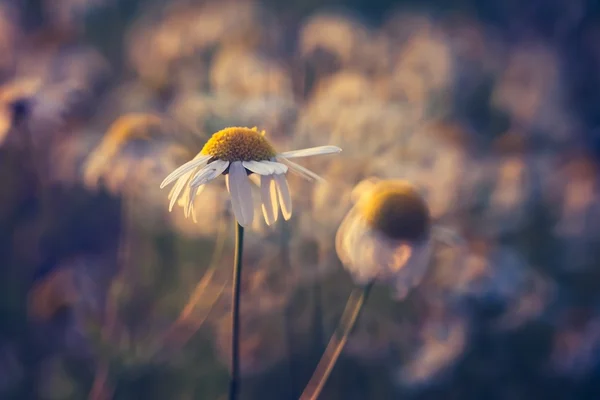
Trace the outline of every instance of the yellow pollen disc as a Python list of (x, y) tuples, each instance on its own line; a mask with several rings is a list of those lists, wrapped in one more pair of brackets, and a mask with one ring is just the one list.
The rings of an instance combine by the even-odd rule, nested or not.
[(360, 198), (357, 204), (358, 209), (368, 225), (393, 239), (413, 241), (422, 239), (427, 235), (430, 224), (430, 217), (429, 210), (425, 201), (413, 185), (408, 182), (399, 180), (383, 180), (378, 182)]
[(235, 127), (229, 127), (213, 134), (200, 152), (205, 155), (210, 155), (217, 159), (231, 162), (236, 161), (256, 161), (269, 160), (277, 155), (274, 149), (264, 136), (265, 132), (259, 132), (257, 128)]

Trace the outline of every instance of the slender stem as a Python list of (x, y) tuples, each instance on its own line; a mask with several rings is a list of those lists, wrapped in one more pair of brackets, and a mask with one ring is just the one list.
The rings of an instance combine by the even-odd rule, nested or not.
[(231, 357), (231, 375), (229, 395), (229, 400), (234, 400), (238, 398), (240, 376), (239, 355), (239, 345), (240, 341), (239, 334), (240, 327), (239, 316), (241, 285), (242, 258), (243, 250), (243, 242), (244, 228), (236, 222), (235, 256), (233, 272), (232, 305), (232, 334)]
[(364, 287), (354, 289), (349, 298), (339, 324), (329, 342), (325, 351), (310, 380), (300, 398), (300, 400), (316, 400), (319, 396), (327, 381), (355, 325), (360, 313), (372, 287), (371, 282)]

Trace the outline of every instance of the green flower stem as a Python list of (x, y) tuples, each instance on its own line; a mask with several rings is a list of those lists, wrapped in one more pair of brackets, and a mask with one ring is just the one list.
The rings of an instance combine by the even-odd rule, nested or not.
[(363, 287), (354, 289), (349, 298), (339, 324), (328, 344), (323, 355), (303, 393), (299, 400), (316, 400), (319, 396), (327, 381), (354, 327), (366, 300), (372, 287), (372, 282)]
[(239, 331), (240, 325), (239, 316), (241, 285), (242, 258), (243, 250), (243, 243), (244, 229), (236, 220), (236, 239), (235, 256), (233, 272), (232, 303), (232, 334), (231, 357), (231, 375), (229, 395), (229, 400), (236, 400), (238, 397), (240, 378), (239, 353), (239, 343), (240, 345)]

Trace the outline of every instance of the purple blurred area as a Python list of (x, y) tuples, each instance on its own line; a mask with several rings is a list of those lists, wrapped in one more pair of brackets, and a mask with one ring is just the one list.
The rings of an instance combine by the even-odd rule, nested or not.
[(354, 186), (368, 177), (410, 180), (423, 193), (435, 222), (464, 238), (465, 249), (437, 246), (423, 282), (402, 300), (394, 300), (389, 288), (377, 285), (323, 393), (322, 399), (600, 399), (600, 78), (600, 5), (588, 0), (365, 1), (175, 0), (4, 0), (0, 10), (0, 399), (219, 399), (227, 393), (233, 221), (225, 185), (214, 181), (196, 200), (197, 222), (185, 218), (180, 207), (168, 212), (168, 192), (158, 185), (173, 169), (195, 156), (212, 133), (229, 126), (259, 127), (278, 151), (330, 144), (343, 148), (339, 156), (302, 160), (328, 182), (317, 185), (289, 176), (295, 213), (290, 221), (269, 227), (258, 217), (246, 234), (242, 302), (242, 385), (245, 399), (298, 399), (337, 323), (354, 284), (335, 254), (334, 235), (351, 205)]

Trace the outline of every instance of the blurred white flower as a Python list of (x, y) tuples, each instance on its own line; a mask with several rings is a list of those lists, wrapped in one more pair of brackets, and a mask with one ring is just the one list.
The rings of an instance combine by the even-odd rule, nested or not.
[(358, 60), (362, 51), (372, 45), (369, 41), (371, 35), (368, 29), (356, 19), (342, 15), (328, 14), (316, 14), (308, 19), (301, 28), (299, 36), (299, 49), (302, 56), (306, 57), (318, 50), (322, 50), (334, 54), (343, 65), (350, 65)]
[(292, 81), (290, 76), (283, 65), (260, 54), (235, 47), (225, 47), (216, 54), (210, 69), (210, 84), (214, 93), (245, 97), (273, 95), (288, 99), (292, 99)]
[(400, 368), (397, 377), (399, 383), (404, 386), (417, 387), (430, 384), (434, 381), (443, 378), (444, 374), (451, 372), (451, 368), (460, 360), (468, 344), (469, 324), (466, 318), (458, 316), (449, 316), (440, 320), (427, 321), (424, 328), (421, 332), (421, 341), (416, 352), (408, 363)]
[(336, 237), (336, 249), (338, 256), (357, 284), (364, 285), (375, 280), (390, 285), (395, 291), (395, 296), (400, 299), (406, 296), (411, 288), (419, 284), (429, 265), (432, 248), (430, 237), (430, 217), (427, 205), (416, 189), (406, 181), (386, 181), (366, 180), (357, 185), (354, 191), (356, 204), (341, 224)]
[(510, 50), (508, 62), (500, 79), (492, 94), (491, 104), (507, 112), (512, 118), (516, 126), (526, 128), (529, 135), (535, 134), (549, 143), (564, 143), (572, 138), (572, 132), (576, 127), (576, 122), (566, 107), (568, 99), (562, 78), (562, 73), (558, 56), (552, 48), (541, 43), (530, 42), (521, 44)]

